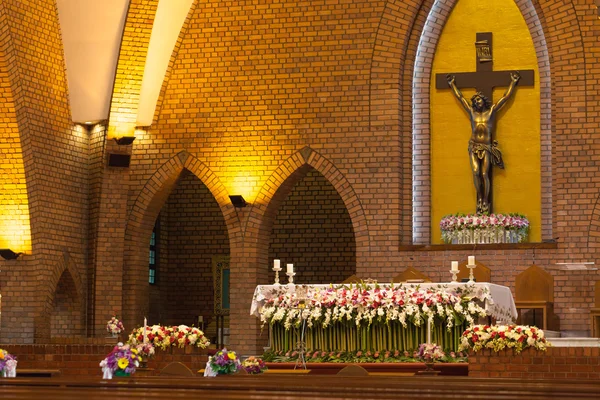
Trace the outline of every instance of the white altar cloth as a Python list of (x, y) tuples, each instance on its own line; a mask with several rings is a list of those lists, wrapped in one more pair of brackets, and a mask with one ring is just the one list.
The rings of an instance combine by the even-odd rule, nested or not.
[[(508, 287), (485, 282), (463, 283), (454, 282), (456, 283), (398, 283), (394, 284), (395, 287), (401, 286), (415, 288), (418, 286), (422, 289), (442, 289), (447, 292), (452, 292), (458, 288), (472, 287), (474, 292), (486, 290), (489, 294), (488, 300), (485, 301), (484, 307), (488, 315), (494, 318), (500, 323), (513, 323), (518, 317), (517, 311), (511, 291)], [(260, 307), (264, 304), (266, 300), (276, 293), (286, 289), (288, 285), (260, 285), (255, 288), (250, 313), (252, 315), (259, 316)], [(326, 289), (330, 287), (330, 284), (320, 284), (316, 285), (305, 285), (312, 289)], [(379, 283), (379, 287), (388, 287), (392, 284), (386, 283)], [(333, 284), (333, 287), (338, 287), (343, 284)]]

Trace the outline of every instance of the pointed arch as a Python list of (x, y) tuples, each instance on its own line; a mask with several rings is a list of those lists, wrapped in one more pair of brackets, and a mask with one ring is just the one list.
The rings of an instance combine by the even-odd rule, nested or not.
[(85, 314), (86, 294), (84, 290), (84, 282), (77, 266), (69, 253), (66, 250), (58, 259), (53, 270), (53, 274), (47, 284), (48, 289), (46, 301), (42, 302), (43, 306), (40, 314), (37, 318), (36, 329), (39, 333), (47, 332), (47, 335), (38, 335), (50, 337), (53, 318), (47, 316), (54, 316), (55, 311), (54, 306), (57, 299), (57, 295), (61, 295), (61, 289), (64, 289), (61, 284), (67, 282), (69, 289), (74, 289), (74, 292), (69, 293), (69, 297), (70, 301), (75, 300), (76, 304), (72, 311), (79, 315), (79, 320), (72, 320), (70, 324), (79, 325), (79, 334), (83, 334), (85, 325)]
[(135, 320), (139, 321), (148, 312), (148, 244), (157, 217), (159, 213), (176, 184), (183, 169), (187, 169), (193, 174), (206, 186), (217, 202), (221, 210), (228, 231), (231, 246), (234, 238), (239, 238), (240, 234), (239, 224), (234, 208), (228, 200), (228, 194), (225, 188), (216, 175), (203, 163), (187, 152), (183, 151), (174, 156), (162, 165), (147, 181), (135, 200), (126, 225), (125, 239), (126, 243), (123, 279), (125, 283), (123, 301), (124, 316), (126, 323)]
[[(430, 140), (430, 102), (431, 70), (436, 49), (444, 26), (458, 0), (436, 0), (431, 9), (421, 33), (413, 72), (412, 159), (412, 220), (413, 244), (428, 244), (431, 239), (431, 221)], [(514, 0), (522, 14), (528, 27), (535, 47), (540, 75), (540, 108), (541, 171), (542, 187), (542, 239), (552, 238), (552, 169), (551, 84), (550, 63), (544, 31), (534, 5), (528, 0)]]
[[(327, 159), (308, 146), (292, 155), (280, 165), (278, 169), (272, 173), (257, 195), (255, 205), (252, 209), (248, 223), (255, 221), (260, 221), (261, 236), (269, 235), (272, 220), (280, 204), (295, 184), (302, 179), (310, 167), (322, 174), (332, 185), (341, 197), (351, 218), (355, 235), (357, 254), (357, 264), (359, 252), (362, 257), (367, 257), (370, 250), (369, 243), (370, 239), (365, 214), (361, 204), (351, 185), (342, 173)], [(252, 232), (247, 226), (247, 231)]]
[(259, 333), (258, 318), (248, 314), (248, 304), (251, 304), (252, 294), (257, 284), (268, 281), (268, 250), (271, 231), (278, 208), (297, 182), (302, 179), (311, 168), (320, 173), (335, 189), (343, 201), (352, 222), (356, 247), (356, 266), (367, 265), (370, 257), (370, 238), (366, 216), (358, 197), (347, 178), (327, 159), (317, 152), (307, 146), (287, 158), (269, 177), (260, 190), (248, 212), (244, 229), (245, 233), (242, 252), (232, 248), (231, 268), (233, 274), (241, 274), (244, 279), (231, 279), (231, 344), (247, 351), (255, 351), (264, 345)]

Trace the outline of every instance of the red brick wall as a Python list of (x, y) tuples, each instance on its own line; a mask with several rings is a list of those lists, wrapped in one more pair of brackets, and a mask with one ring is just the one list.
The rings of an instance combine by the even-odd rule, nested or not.
[(88, 178), (87, 174), (88, 140), (86, 132), (72, 125), (68, 101), (68, 91), (56, 3), (38, 0), (22, 1), (3, 1), (0, 5), (0, 18), (2, 27), (0, 45), (4, 62), (2, 74), (6, 74), (13, 97), (16, 123), (11, 129), (18, 129), (25, 172), (31, 227), (31, 252), (13, 265), (18, 287), (2, 286), (3, 293), (2, 328), (0, 334), (3, 340), (20, 342), (46, 341), (50, 335), (50, 320), (48, 316), (52, 309), (52, 299), (64, 265), (63, 259), (67, 257), (81, 276), (85, 276), (87, 233)]
[(491, 350), (485, 350), (469, 355), (469, 376), (475, 378), (496, 378), (553, 379), (571, 379), (598, 380), (600, 376), (600, 347), (590, 348), (564, 347), (560, 348), (548, 348), (546, 352), (527, 349), (518, 355), (511, 350), (506, 350), (496, 353)]
[(54, 298), (53, 309), (51, 316), (51, 337), (60, 337), (79, 336), (83, 334), (82, 323), (81, 304), (75, 284), (69, 272), (67, 270), (59, 280)]
[[(17, 372), (22, 369), (61, 370), (61, 376), (77, 376), (102, 377), (102, 372), (99, 363), (112, 351), (114, 344), (104, 344), (104, 339), (97, 339), (92, 343), (82, 343), (64, 344), (30, 345), (22, 345), (0, 346), (11, 354), (16, 356), (18, 361)], [(148, 360), (148, 368), (155, 369), (150, 373), (155, 374), (173, 361), (179, 361), (195, 372), (205, 367), (208, 357), (205, 350), (188, 348), (182, 349), (170, 347), (167, 351), (157, 350), (156, 355)]]
[[(487, 249), (428, 251), (400, 244), (412, 244), (413, 156), (412, 78), (421, 33), (433, 0), (314, 2), (274, 1), (259, 5), (248, 1), (233, 12), (217, 1), (195, 2), (180, 36), (159, 101), (155, 124), (141, 132), (131, 148), (120, 149), (97, 132), (89, 134), (71, 127), (55, 3), (29, 0), (0, 2), (1, 34), (3, 93), (10, 89), (15, 107), (14, 116), (8, 116), (13, 136), (18, 129), (22, 157), (25, 175), (31, 220), (32, 254), (11, 262), (0, 260), (3, 301), (1, 339), (15, 341), (46, 340), (50, 335), (49, 319), (55, 290), (67, 256), (80, 276), (73, 281), (89, 291), (88, 331), (101, 335), (112, 309), (139, 324), (150, 308), (147, 274), (148, 240), (154, 222), (184, 167), (197, 175), (215, 198), (229, 235), (232, 275), (232, 342), (241, 352), (262, 346), (256, 319), (247, 314), (255, 284), (270, 282), (271, 236), (286, 194), (295, 186), (298, 171), (309, 166), (322, 174), (338, 193), (351, 221), (355, 238), (356, 274), (386, 281), (410, 265), (437, 280), (448, 280), (448, 263), (472, 255), (492, 269), (492, 282), (513, 287), (516, 275), (535, 262), (555, 278), (555, 309), (565, 330), (588, 331), (594, 280), (600, 280), (599, 271), (565, 271), (556, 263), (568, 261), (600, 261), (600, 208), (597, 158), (600, 151), (598, 121), (598, 18), (589, 1), (533, 1), (548, 49), (539, 49), (540, 57), (549, 59), (551, 117), (551, 150), (544, 146), (545, 171), (551, 170), (552, 182), (543, 181), (553, 209), (544, 216), (554, 237), (559, 237), (557, 249)], [(114, 134), (120, 121), (133, 130), (144, 62), (157, 1), (132, 0), (117, 70), (108, 132)], [(235, 179), (244, 182), (253, 194), (250, 207), (234, 211), (226, 195), (235, 193)], [(131, 168), (120, 170), (103, 167), (107, 150), (132, 152)]]
[[(287, 278), (284, 274), (287, 263), (293, 263), (296, 274), (294, 282), (301, 284), (341, 282), (356, 272), (355, 243), (352, 222), (341, 198), (333, 186), (319, 173), (313, 169), (307, 173), (305, 177), (297, 183), (278, 210), (272, 231), (269, 249), (269, 259), (280, 259), (284, 270), (280, 274), (281, 282), (287, 282)], [(269, 282), (273, 282), (274, 274), (271, 270), (269, 274)]]
[(205, 185), (195, 176), (184, 169), (176, 186), (170, 195), (161, 213), (166, 217), (161, 224), (160, 251), (166, 248), (167, 254), (160, 259), (157, 275), (157, 284), (162, 301), (160, 309), (162, 313), (155, 322), (171, 325), (196, 324), (198, 315), (204, 316), (205, 323), (209, 323), (214, 310), (214, 299), (212, 265), (212, 256), (229, 255), (229, 241), (225, 224), (217, 203)]

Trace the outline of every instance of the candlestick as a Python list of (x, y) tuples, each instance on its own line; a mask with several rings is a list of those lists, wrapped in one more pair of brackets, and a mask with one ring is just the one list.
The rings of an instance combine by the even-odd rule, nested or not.
[(452, 282), (457, 282), (457, 276), (458, 270), (451, 269), (449, 272), (451, 273), (452, 277), (451, 283)]
[(278, 286), (280, 284), (279, 279), (279, 273), (282, 269), (280, 266), (280, 260), (276, 259), (275, 261), (274, 259), (274, 265), (273, 270), (275, 273), (275, 280), (274, 285)]
[(473, 256), (468, 256), (468, 265), (475, 265), (475, 257)]
[(143, 343), (146, 343), (147, 341), (147, 332), (146, 334), (147, 321), (146, 317), (144, 317), (144, 321), (143, 336)]
[[(288, 278), (289, 285), (294, 285), (293, 276), (294, 278), (295, 274), (294, 272), (290, 272), (289, 268), (287, 273), (286, 271), (286, 276), (287, 274)], [(288, 265), (290, 265), (289, 263)]]
[(286, 266), (286, 270), (287, 274), (289, 274), (294, 272), (293, 269), (293, 264), (287, 264)]

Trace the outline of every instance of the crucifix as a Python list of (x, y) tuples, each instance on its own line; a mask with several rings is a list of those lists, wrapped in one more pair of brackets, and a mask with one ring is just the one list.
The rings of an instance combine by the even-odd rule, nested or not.
[[(517, 84), (528, 86), (534, 86), (534, 70), (512, 71), (493, 71), (492, 32), (476, 33), (476, 72), (450, 73), (436, 74), (436, 89), (444, 89), (450, 87), (461, 104), (470, 117), (472, 133), (468, 148), (474, 184), (477, 194), (476, 210), (478, 214), (492, 212), (491, 173), (491, 165), (504, 168), (501, 152), (498, 148), (498, 143), (493, 136), (497, 112), (504, 106), (514, 91)], [(508, 90), (496, 104), (492, 104), (494, 87), (508, 86)], [(460, 90), (462, 88), (475, 88), (478, 92), (472, 97), (470, 102), (465, 99)]]

